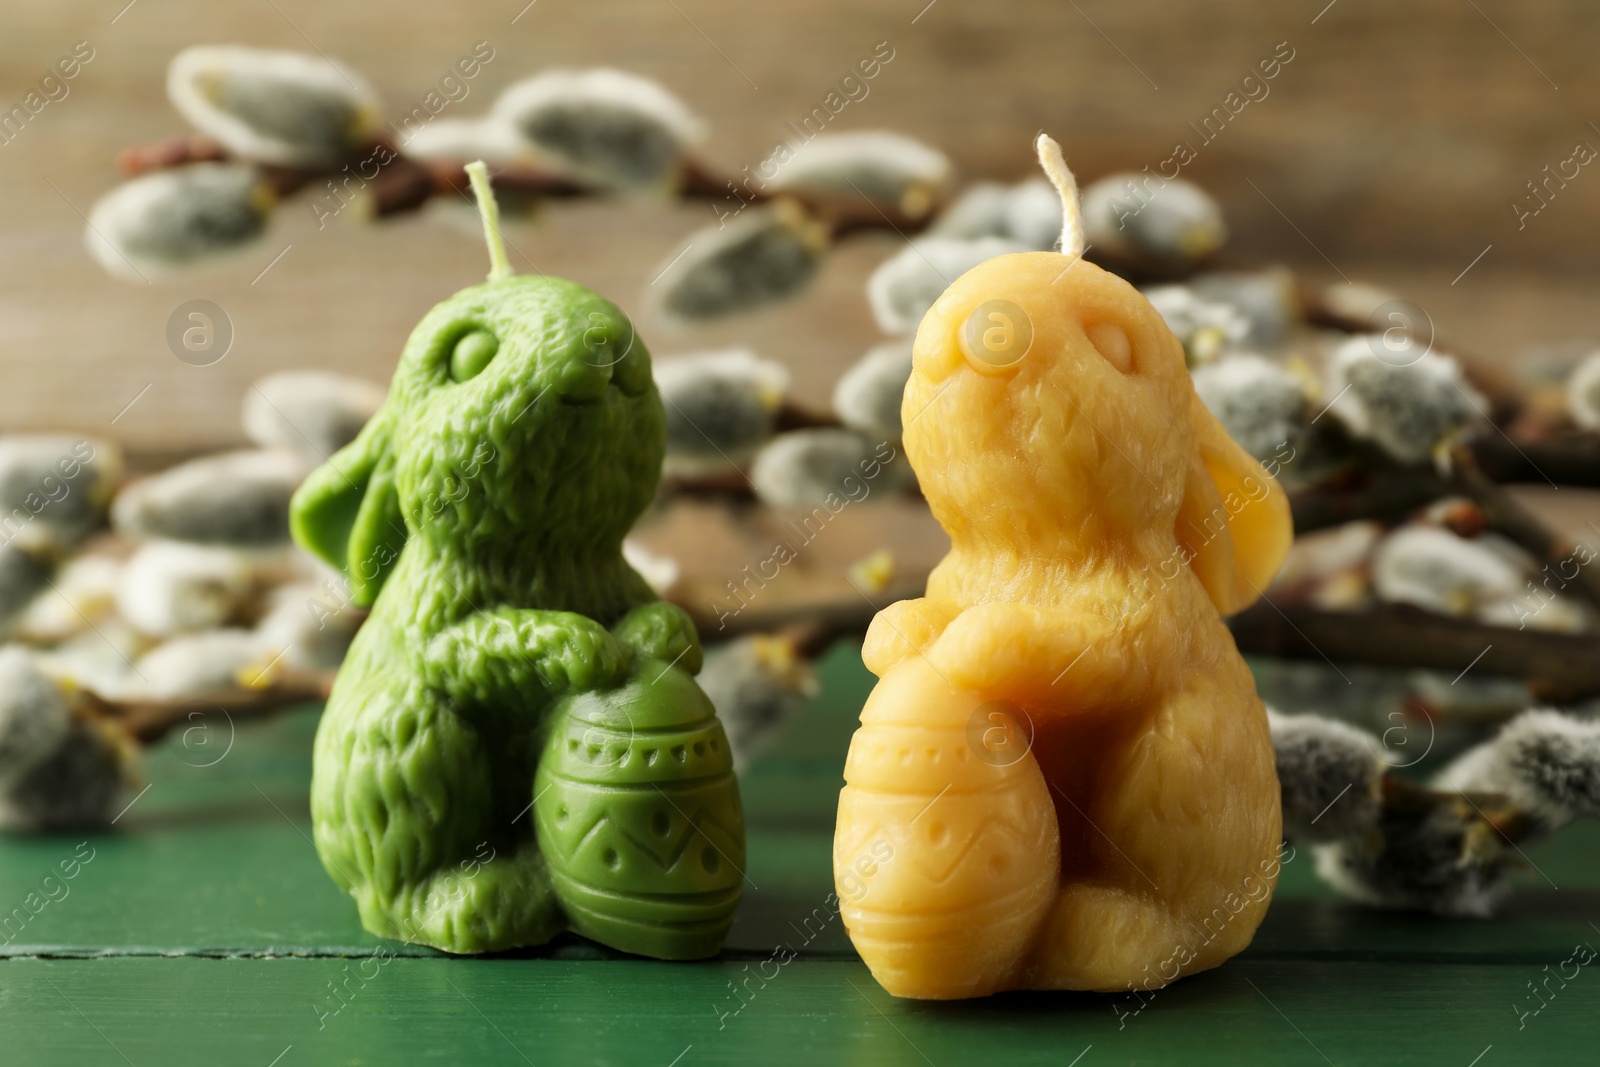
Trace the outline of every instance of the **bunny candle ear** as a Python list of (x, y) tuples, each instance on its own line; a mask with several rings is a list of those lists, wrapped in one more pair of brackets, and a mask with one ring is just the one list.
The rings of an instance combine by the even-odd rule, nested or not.
[(303, 548), (344, 572), (349, 582), (352, 600), (360, 607), (371, 606), (400, 553), (407, 535), (395, 480), (391, 445), (393, 417), (386, 407), (371, 419), (356, 438), (308, 476), (291, 499), (290, 526), (295, 541)]
[(1293, 538), (1292, 519), (1286, 493), (1273, 477), (1230, 436), (1195, 393), (1190, 400), (1190, 418), (1196, 443), (1174, 532), (1193, 573), (1197, 576), (1220, 614), (1227, 616), (1243, 610), (1260, 597), (1282, 564)]

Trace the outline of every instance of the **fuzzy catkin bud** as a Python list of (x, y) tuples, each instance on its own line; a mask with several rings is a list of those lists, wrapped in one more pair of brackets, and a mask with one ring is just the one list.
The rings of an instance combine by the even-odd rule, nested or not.
[(892, 493), (903, 487), (910, 478), (896, 448), (851, 430), (824, 428), (795, 431), (778, 435), (761, 450), (749, 475), (759, 498), (769, 506), (826, 506), (832, 511), (874, 495)]
[(774, 418), (790, 381), (787, 369), (780, 364), (762, 359), (746, 348), (659, 359), (654, 366), (654, 375), (663, 399), (667, 422), (667, 472), (673, 474), (694, 473), (743, 462), (773, 434)]
[(120, 450), (104, 440), (60, 435), (19, 435), (0, 438), (0, 542), (69, 546), (103, 522), (113, 487), (122, 476), (123, 464)]
[(792, 201), (781, 200), (766, 208), (747, 208), (726, 224), (708, 227), (692, 235), (684, 248), (665, 264), (651, 285), (651, 293), (664, 315), (679, 322), (700, 322), (759, 309), (790, 298), (803, 291), (815, 274), (830, 243), (827, 229)]
[(342, 65), (321, 56), (240, 46), (194, 46), (179, 53), (168, 66), (168, 97), (179, 112), (199, 130), (219, 141), (240, 159), (294, 166), (329, 166), (337, 163), (376, 135), (381, 124), (381, 104), (374, 90), (365, 80)]
[(958, 277), (979, 264), (1000, 255), (1027, 250), (1027, 246), (1009, 239), (990, 237), (967, 239), (940, 237), (924, 237), (917, 239), (880, 265), (868, 279), (867, 294), (877, 324), (886, 334), (901, 335), (913, 333), (924, 315), (949, 285)]
[(491, 114), (482, 118), (438, 118), (409, 132), (400, 145), (401, 150), (411, 159), (459, 162), (463, 160), (481, 160), (491, 165), (525, 162), (531, 152), (512, 126), (502, 118)]
[(102, 197), (91, 210), (85, 234), (86, 246), (97, 262), (110, 273), (125, 278), (147, 280), (196, 266), (226, 261), (255, 246), (266, 232), (274, 197), (254, 168), (244, 164), (199, 163), (157, 172), (124, 183)]
[(1395, 342), (1381, 334), (1351, 338), (1334, 351), (1330, 395), (1336, 397), (1331, 410), (1356, 436), (1371, 440), (1398, 462), (1420, 464), (1484, 412), (1484, 402), (1467, 383), (1455, 359), (1428, 351), (1409, 338)]
[(1292, 273), (1283, 267), (1259, 271), (1216, 271), (1197, 274), (1188, 280), (1187, 285), (1199, 299), (1231, 307), (1245, 323), (1243, 334), (1235, 340), (1240, 346), (1258, 351), (1271, 352), (1280, 349), (1303, 318), (1297, 284)]
[(50, 832), (101, 829), (110, 825), (118, 810), (132, 755), (130, 746), (116, 735), (115, 727), (85, 720), (74, 720), (62, 742), (45, 759), (0, 792), (0, 829), (19, 832)]
[(1184, 346), (1186, 361), (1191, 368), (1203, 366), (1238, 350), (1250, 330), (1250, 324), (1238, 310), (1228, 304), (1204, 299), (1186, 285), (1162, 285), (1144, 290), (1144, 295), (1162, 316), (1167, 325)]
[(122, 568), (121, 560), (101, 555), (85, 555), (68, 560), (53, 577), (52, 595), (36, 597), (18, 622), (15, 633), (18, 639), (34, 644), (56, 644), (88, 631), (102, 621), (112, 610)]
[(785, 639), (764, 635), (750, 635), (708, 650), (698, 682), (710, 699), (725, 730), (737, 769), (743, 769), (781, 733), (782, 728), (819, 689), (809, 665)]
[(1484, 540), (1462, 538), (1441, 527), (1414, 525), (1397, 530), (1379, 544), (1373, 558), (1373, 589), (1385, 602), (1408, 604), (1443, 615), (1469, 616), (1522, 595), (1526, 581), (1522, 568), (1506, 552), (1498, 551)]
[(1434, 779), (1436, 788), (1453, 791), (1495, 793), (1506, 796), (1516, 808), (1536, 814), (1546, 832), (1555, 830), (1577, 817), (1600, 815), (1600, 723), (1568, 716), (1547, 708), (1529, 710), (1506, 724), (1496, 736), (1460, 755)]
[(551, 70), (510, 86), (494, 104), (493, 117), (511, 127), (535, 156), (580, 180), (602, 188), (639, 192), (665, 189), (675, 180), (685, 150), (704, 136), (704, 126), (681, 101), (655, 82), (622, 71), (602, 68), (586, 70)]
[(156, 700), (173, 700), (237, 688), (283, 649), (269, 649), (258, 632), (236, 628), (221, 628), (176, 636), (156, 647), (138, 659), (123, 695)]
[(308, 469), (327, 461), (336, 451), (353, 440), (371, 416), (383, 405), (387, 390), (365, 379), (325, 371), (307, 370), (276, 373), (256, 381), (245, 394), (242, 407), (242, 425), (248, 439), (266, 449), (281, 448), (295, 454)]
[(8, 634), (35, 599), (49, 584), (55, 565), (54, 557), (49, 553), (14, 542), (0, 545), (0, 636)]
[(886, 131), (861, 131), (844, 133), (824, 133), (797, 148), (791, 157), (779, 163), (770, 185), (775, 189), (815, 192), (888, 201), (914, 216), (923, 214), (931, 206), (934, 196), (947, 184), (951, 171), (950, 159), (941, 152), (905, 135)]
[(303, 464), (290, 453), (273, 450), (232, 452), (196, 459), (131, 484), (116, 497), (111, 510), (113, 526), (125, 536), (136, 539), (161, 539), (220, 545), (264, 546), (284, 543), (288, 538), (288, 502), (304, 473)]
[(1196, 368), (1193, 374), (1194, 386), (1200, 398), (1237, 443), (1258, 460), (1266, 460), (1277, 454), (1282, 447), (1299, 440), (1306, 430), (1309, 417), (1307, 398), (1300, 379), (1283, 367), (1259, 356), (1239, 355), (1225, 358), (1213, 364)]
[(267, 600), (267, 610), (255, 627), (256, 645), (264, 662), (307, 671), (332, 670), (339, 667), (365, 614), (354, 608), (347, 595), (333, 596), (325, 586), (308, 582), (286, 584), (272, 591)]
[(1317, 874), (1342, 895), (1381, 908), (1423, 911), (1451, 917), (1489, 917), (1511, 892), (1511, 867), (1493, 832), (1465, 801), (1441, 797), (1420, 810), (1386, 811), (1370, 836), (1314, 846)]
[(181, 632), (207, 629), (220, 625), (240, 610), (251, 590), (252, 572), (249, 560), (237, 550), (176, 542), (155, 541), (143, 545), (128, 561), (122, 572), (116, 598), (119, 615), (142, 633), (158, 637)]
[[(927, 231), (927, 235), (968, 240), (983, 237), (1010, 237), (1007, 217), (1011, 192), (1011, 188), (999, 182), (978, 182), (966, 187), (934, 221)], [(1059, 236), (1060, 224), (1058, 216), (1055, 233)]]
[(1092, 183), (1084, 189), (1082, 210), (1086, 242), (1127, 258), (1164, 263), (1193, 264), (1220, 248), (1228, 236), (1221, 211), (1214, 199), (1200, 187), (1183, 179), (1162, 179), (1135, 173), (1115, 173)]
[(52, 754), (66, 738), (71, 728), (72, 716), (70, 701), (59, 685), (38, 668), (31, 651), (19, 645), (0, 646), (0, 792), (8, 789)]
[(1311, 714), (1285, 715), (1269, 710), (1268, 714), (1282, 791), (1284, 834), (1292, 840), (1310, 843), (1341, 840), (1364, 832), (1378, 820), (1381, 779), (1389, 763), (1379, 739), (1345, 722)]
[(664, 596), (676, 583), (681, 573), (681, 567), (675, 559), (654, 552), (633, 539), (625, 539), (622, 545), (622, 552), (625, 560), (646, 582), (658, 596)]
[(1574, 421), (1582, 428), (1588, 430), (1600, 430), (1600, 352), (1595, 352), (1583, 360), (1573, 371), (1566, 385), (1567, 408)]
[(901, 409), (904, 391), (912, 371), (912, 345), (909, 337), (885, 342), (872, 348), (837, 381), (833, 395), (833, 407), (846, 426), (876, 439), (898, 440), (902, 433)]

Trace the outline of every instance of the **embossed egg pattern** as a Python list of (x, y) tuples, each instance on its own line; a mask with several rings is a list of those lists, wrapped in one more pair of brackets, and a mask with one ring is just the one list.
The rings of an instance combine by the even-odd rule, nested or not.
[(534, 786), (537, 833), (559, 897), (576, 932), (617, 949), (661, 958), (682, 959), (710, 956), (718, 950), (740, 899), (745, 861), (742, 809), (727, 740), (711, 705), (687, 671), (646, 658), (626, 684), (609, 691), (574, 694), (555, 708)]

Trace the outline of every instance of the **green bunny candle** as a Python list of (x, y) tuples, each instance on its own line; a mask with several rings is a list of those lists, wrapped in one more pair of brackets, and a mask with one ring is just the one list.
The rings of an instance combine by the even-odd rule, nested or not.
[(471, 166), (494, 264), (487, 283), (463, 289), (431, 310), (410, 335), (384, 406), (354, 441), (312, 474), (293, 498), (292, 527), (297, 542), (346, 572), (355, 600), (373, 607), (338, 675), (317, 734), (311, 805), (317, 849), (331, 877), (354, 897), (367, 930), (463, 954), (537, 945), (570, 928), (620, 950), (664, 958), (698, 958), (718, 952), (740, 896), (744, 863), (743, 818), (726, 737), (695, 681), (702, 655), (693, 623), (681, 609), (661, 602), (623, 559), (620, 542), (657, 488), (666, 421), (646, 350), (620, 309), (571, 281), (513, 274), (506, 262), (486, 174), (481, 163)]

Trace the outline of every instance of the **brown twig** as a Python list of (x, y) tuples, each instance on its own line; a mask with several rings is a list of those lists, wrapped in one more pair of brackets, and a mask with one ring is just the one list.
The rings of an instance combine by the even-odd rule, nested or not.
[(1516, 440), (1496, 434), (1483, 435), (1472, 443), (1472, 451), (1484, 476), (1495, 482), (1553, 483), (1559, 486), (1600, 488), (1600, 434), (1574, 432), (1557, 437), (1537, 440), (1522, 437)]
[[(412, 160), (394, 143), (376, 139), (339, 164), (315, 168), (260, 167), (277, 193), (283, 196), (324, 179), (351, 185), (370, 198), (372, 216), (383, 218), (418, 210), (434, 197), (471, 195), (464, 160)], [(801, 204), (811, 216), (824, 223), (835, 239), (866, 231), (896, 231), (906, 236), (922, 232), (937, 215), (942, 202), (932, 197), (914, 197), (902, 204), (813, 190), (764, 189), (736, 175), (726, 175), (691, 157), (682, 164), (676, 192), (680, 199), (726, 203), (728, 213), (736, 213), (745, 206), (785, 199)], [(521, 162), (493, 166), (490, 182), (509, 207), (547, 200), (605, 196), (607, 191), (550, 168)], [(200, 135), (179, 135), (125, 149), (117, 156), (117, 168), (129, 177), (197, 162), (220, 162), (234, 158), (219, 142)]]
[(1315, 485), (1297, 487), (1288, 492), (1296, 535), (1360, 520), (1395, 521), (1450, 492), (1447, 485), (1429, 469), (1385, 467), (1358, 471), (1356, 477)]
[(92, 714), (119, 724), (132, 738), (145, 745), (152, 744), (176, 729), (187, 726), (215, 727), (219, 713), (226, 720), (263, 716), (292, 707), (326, 699), (332, 686), (333, 673), (284, 673), (274, 678), (271, 684), (258, 688), (240, 686), (171, 700), (137, 699), (125, 700), (101, 698), (87, 691), (80, 693)]
[(1512, 629), (1434, 614), (1406, 606), (1380, 606), (1358, 611), (1333, 612), (1302, 605), (1261, 602), (1228, 621), (1241, 651), (1289, 658), (1431, 669), (1452, 672), (1468, 671), (1525, 679), (1533, 683), (1545, 699), (1575, 699), (1600, 693), (1600, 640), (1595, 635)]
[(1489, 526), (1519, 544), (1544, 565), (1544, 573), (1563, 589), (1569, 584), (1593, 606), (1600, 608), (1600, 569), (1587, 565), (1592, 558), (1592, 552), (1580, 559), (1578, 544), (1552, 532), (1541, 520), (1501, 487), (1484, 475), (1471, 448), (1459, 444), (1451, 453), (1451, 472), (1449, 483), (1453, 491), (1474, 501), (1480, 507)]

